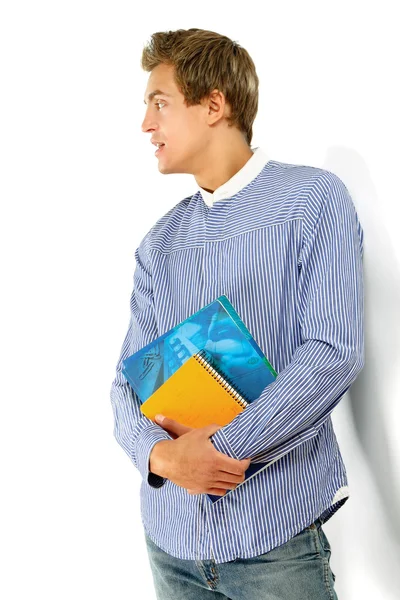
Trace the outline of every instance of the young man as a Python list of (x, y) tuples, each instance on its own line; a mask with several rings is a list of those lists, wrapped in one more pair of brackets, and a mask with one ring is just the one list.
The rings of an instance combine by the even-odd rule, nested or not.
[[(115, 422), (114, 435), (143, 476), (141, 491), (142, 520), (158, 599), (208, 598), (211, 590), (216, 598), (286, 600), (336, 598), (329, 543), (321, 527), (346, 501), (348, 492), (346, 472), (332, 427), (331, 412), (363, 367), (363, 233), (346, 186), (334, 173), (315, 167), (288, 164), (269, 159), (261, 148), (252, 149), (252, 127), (258, 108), (258, 80), (253, 62), (244, 48), (217, 33), (194, 29), (155, 33), (143, 52), (142, 67), (150, 73), (144, 98), (146, 107), (142, 129), (159, 148), (155, 155), (160, 173), (193, 173), (200, 190), (181, 201), (156, 222), (137, 247), (129, 329), (124, 341), (111, 391)], [(275, 382), (265, 388), (257, 400), (227, 425), (190, 429), (167, 418), (155, 424), (140, 412), (140, 402), (121, 373), (121, 361), (221, 295), (225, 293), (278, 373)], [(251, 461), (272, 461), (278, 460), (236, 489)], [(212, 505), (206, 493), (220, 494), (222, 499)]]

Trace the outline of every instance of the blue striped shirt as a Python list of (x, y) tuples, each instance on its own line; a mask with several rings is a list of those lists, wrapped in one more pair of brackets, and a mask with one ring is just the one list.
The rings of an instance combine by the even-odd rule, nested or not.
[[(140, 494), (142, 523), (148, 535), (162, 550), (180, 559), (203, 560), (212, 558), (217, 563), (256, 556), (284, 543), (318, 518), (327, 521), (349, 497), (347, 475), (331, 421), (331, 413), (364, 365), (363, 297), (363, 232), (347, 188), (337, 175), (324, 169), (269, 160), (256, 171), (247, 165), (248, 181), (239, 189), (227, 186), (232, 195), (214, 203), (202, 189), (179, 202), (155, 223), (136, 248), (130, 321), (111, 388), (111, 399), (114, 415), (114, 436), (142, 475)], [(149, 455), (156, 442), (173, 437), (141, 413), (139, 400), (121, 373), (122, 360), (155, 339), (222, 294), (226, 294), (278, 374), (276, 380), (265, 388), (257, 400), (210, 438), (218, 450), (236, 459), (249, 458), (255, 462), (278, 460), (212, 505), (206, 494), (189, 495), (186, 489), (149, 472)]]

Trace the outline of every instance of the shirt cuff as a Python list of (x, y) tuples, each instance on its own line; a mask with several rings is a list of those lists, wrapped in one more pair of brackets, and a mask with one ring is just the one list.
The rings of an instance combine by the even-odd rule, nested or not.
[(150, 455), (152, 450), (156, 443), (160, 441), (173, 439), (170, 435), (159, 426), (153, 423), (146, 426), (146, 428), (141, 431), (137, 437), (135, 450), (137, 466), (142, 476), (143, 480), (147, 482), (151, 487), (158, 488), (165, 484), (167, 479), (155, 474), (150, 471)]
[(210, 438), (211, 441), (217, 450), (222, 453), (226, 454), (232, 458), (238, 459), (234, 451), (222, 429), (218, 429)]

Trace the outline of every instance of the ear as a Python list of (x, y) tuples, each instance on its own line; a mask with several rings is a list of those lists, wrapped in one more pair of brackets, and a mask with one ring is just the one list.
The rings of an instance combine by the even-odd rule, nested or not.
[(215, 88), (211, 93), (207, 99), (207, 106), (208, 110), (207, 121), (210, 125), (211, 124), (215, 123), (224, 117), (230, 114), (230, 109), (229, 105), (226, 101), (225, 96), (222, 92)]

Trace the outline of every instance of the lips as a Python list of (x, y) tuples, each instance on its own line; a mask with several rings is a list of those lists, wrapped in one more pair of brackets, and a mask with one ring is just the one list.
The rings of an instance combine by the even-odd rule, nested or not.
[(162, 144), (157, 150), (156, 149), (155, 156), (160, 156), (158, 155), (162, 152), (165, 145), (166, 144)]

